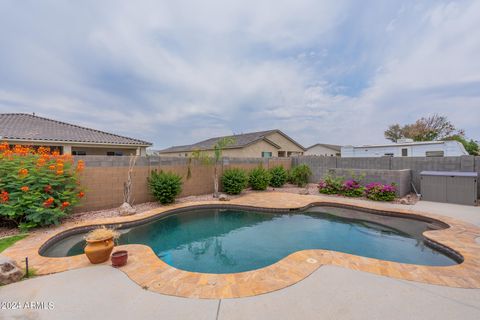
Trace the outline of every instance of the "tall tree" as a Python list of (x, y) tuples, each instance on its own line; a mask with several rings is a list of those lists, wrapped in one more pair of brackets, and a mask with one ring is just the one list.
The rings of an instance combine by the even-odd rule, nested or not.
[(464, 137), (464, 131), (455, 127), (448, 119), (447, 117), (436, 114), (429, 117), (423, 117), (419, 119), (414, 123), (401, 126), (398, 124), (393, 124), (384, 132), (385, 138), (396, 143), (401, 138), (409, 138), (415, 141), (424, 141), (443, 140), (453, 136), (459, 136)]
[(399, 139), (404, 138), (403, 133), (402, 127), (398, 124), (392, 124), (394, 125), (390, 125), (386, 131), (384, 133), (385, 138), (396, 143)]

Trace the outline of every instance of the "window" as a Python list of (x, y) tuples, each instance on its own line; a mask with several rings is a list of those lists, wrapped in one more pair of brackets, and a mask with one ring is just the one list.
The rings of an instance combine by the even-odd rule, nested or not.
[(426, 151), (426, 157), (443, 157), (444, 155), (444, 151)]
[(72, 151), (72, 155), (77, 156), (86, 156), (86, 151), (75, 150), (77, 151)]
[(123, 152), (119, 151), (108, 151), (107, 154), (107, 156), (123, 156)]
[(402, 157), (407, 157), (408, 155), (408, 149), (406, 148), (402, 148), (401, 151)]
[(263, 158), (271, 158), (272, 156), (272, 152), (263, 152), (261, 153), (262, 157)]
[(278, 151), (278, 157), (285, 157), (286, 156), (285, 151)]

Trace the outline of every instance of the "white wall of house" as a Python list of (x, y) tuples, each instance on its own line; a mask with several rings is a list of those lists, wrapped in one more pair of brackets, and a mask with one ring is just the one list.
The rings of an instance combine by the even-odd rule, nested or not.
[(321, 145), (316, 145), (312, 147), (307, 149), (304, 153), (305, 155), (309, 155), (328, 156), (335, 156), (340, 153), (340, 152), (334, 149), (329, 148)]
[(346, 146), (341, 148), (341, 157), (380, 157), (387, 156), (400, 157), (404, 156), (411, 157), (440, 156), (457, 156), (468, 155), (468, 153), (460, 142), (456, 141), (434, 141), (430, 142), (424, 142), (402, 143), (388, 145), (368, 146), (360, 146), (356, 147), (352, 146)]

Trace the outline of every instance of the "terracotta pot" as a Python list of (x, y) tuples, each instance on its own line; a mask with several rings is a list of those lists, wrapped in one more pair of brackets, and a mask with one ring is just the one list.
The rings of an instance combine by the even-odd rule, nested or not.
[(120, 267), (126, 265), (128, 258), (128, 252), (125, 250), (121, 250), (114, 252), (111, 257), (112, 265), (112, 266), (116, 267)]
[(85, 253), (92, 264), (96, 264), (104, 262), (108, 260), (113, 249), (114, 245), (113, 237), (101, 240), (86, 240), (87, 244), (84, 250)]

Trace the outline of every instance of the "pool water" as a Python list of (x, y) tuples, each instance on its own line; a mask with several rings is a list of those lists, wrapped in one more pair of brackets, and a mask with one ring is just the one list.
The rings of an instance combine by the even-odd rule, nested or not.
[[(259, 212), (235, 209), (202, 209), (173, 214), (148, 223), (123, 230), (118, 244), (144, 244), (150, 246), (158, 257), (168, 264), (179, 269), (195, 272), (214, 273), (234, 273), (257, 269), (270, 265), (295, 252), (306, 249), (325, 249), (385, 260), (413, 264), (439, 266), (454, 265), (458, 262), (426, 245), (422, 233), (428, 229), (429, 223), (411, 219), (377, 215), (356, 210), (332, 207), (315, 207), (308, 210), (290, 213)], [(51, 256), (70, 256), (83, 253), (84, 244), (83, 236), (78, 234), (61, 240), (45, 250), (42, 255)]]

